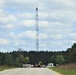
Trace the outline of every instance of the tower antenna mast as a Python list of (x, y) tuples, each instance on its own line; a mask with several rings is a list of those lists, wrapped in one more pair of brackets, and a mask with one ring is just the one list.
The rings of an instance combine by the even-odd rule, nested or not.
[(36, 51), (39, 51), (39, 28), (38, 17), (38, 8), (36, 8)]

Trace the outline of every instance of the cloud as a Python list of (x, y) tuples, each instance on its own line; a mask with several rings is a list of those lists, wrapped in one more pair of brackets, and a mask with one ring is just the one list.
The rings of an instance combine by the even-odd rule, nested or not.
[(0, 15), (1, 13), (0, 17), (5, 16), (5, 11), (2, 9), (0, 9)]
[(23, 20), (22, 22), (21, 20), (21, 25), (25, 26), (23, 27), (28, 27), (35, 26), (35, 20)]
[(17, 19), (14, 15), (10, 15), (5, 17), (0, 17), (0, 22), (7, 24), (8, 23), (12, 23), (16, 21)]
[(60, 34), (53, 34), (55, 35), (50, 35), (50, 39), (51, 38), (55, 40), (60, 40), (64, 38), (64, 36)]
[[(7, 8), (11, 9), (11, 7), (13, 11), (14, 10), (19, 11), (17, 10), (23, 11), (27, 10), (28, 12), (30, 9), (31, 8), (31, 10), (33, 6), (34, 9), (34, 6), (38, 5), (37, 4), (37, 0), (32, 0), (34, 1), (28, 0), (12, 0), (14, 1), (7, 0), (6, 2), (5, 0)], [(30, 7), (28, 6), (32, 6), (31, 7)]]
[[(20, 3), (24, 4), (25, 3), (36, 3), (38, 1), (36, 0), (32, 0), (33, 1), (31, 2), (31, 0), (14, 0), (12, 2), (18, 3), (22, 4)], [(9, 1), (10, 0), (8, 0), (8, 1)]]
[(70, 33), (69, 35), (72, 37), (76, 37), (76, 33)]
[(7, 24), (7, 26), (5, 26), (9, 29), (11, 29), (15, 26), (12, 24)]
[(8, 35), (10, 39), (11, 43), (13, 47), (20, 47), (25, 46), (27, 42), (25, 42), (27, 41), (20, 38), (24, 36), (21, 35), (21, 36), (17, 34), (14, 32), (9, 32), (9, 35)]
[(69, 41), (73, 41), (74, 42), (75, 41), (76, 43), (76, 32), (72, 32), (68, 34), (69, 38), (68, 36)]
[(22, 38), (27, 37), (25, 38), (35, 39), (36, 37), (36, 33), (37, 32), (33, 31), (28, 30), (28, 31), (23, 32), (19, 34), (18, 33), (18, 37)]
[(10, 44), (10, 41), (6, 39), (2, 38), (0, 38), (0, 45), (6, 45)]
[[(36, 25), (36, 21), (34, 20), (23, 20), (19, 23), (23, 26), (26, 27), (35, 27)], [(47, 21), (39, 21), (39, 27), (49, 27), (49, 22)]]
[(25, 12), (21, 13), (17, 13), (16, 16), (21, 19), (32, 19), (35, 15), (34, 14), (30, 12), (31, 13), (27, 12), (29, 13), (23, 13)]
[[(33, 13), (29, 12), (19, 12), (15, 15), (19, 18), (22, 19), (35, 19), (36, 17), (36, 12)], [(39, 18), (39, 20), (44, 20), (49, 17), (49, 13), (40, 11), (38, 12)], [(35, 11), (35, 8), (34, 9)], [(40, 9), (40, 8), (39, 7), (39, 9)]]
[(68, 6), (75, 6), (75, 4), (74, 0), (66, 0), (68, 1), (64, 0), (54, 0), (54, 2), (61, 4)]
[[(75, 31), (76, 25), (75, 27), (76, 17), (76, 1), (74, 0), (43, 0), (12, 0), (0, 0), (0, 31), (0, 49), (4, 50), (5, 51), (9, 50), (10, 51), (14, 49), (21, 48), (19, 47), (26, 49), (30, 49), (28, 50), (34, 49), (35, 51), (36, 41), (36, 11), (36, 7), (38, 7), (39, 13), (38, 11), (39, 19), (39, 35), (40, 49), (53, 50), (65, 50), (72, 45), (72, 43), (76, 42), (76, 38), (75, 40), (76, 35)], [(30, 48), (29, 46), (30, 44)]]
[(9, 51), (4, 48), (0, 48), (0, 52), (6, 52)]
[(72, 22), (75, 21), (76, 17), (76, 15), (75, 11), (67, 10), (55, 10), (51, 12), (51, 17), (55, 20), (61, 21), (64, 22), (70, 22), (68, 21)]
[[(19, 34), (18, 35), (19, 38), (27, 38), (35, 40), (36, 38), (36, 31), (32, 31), (28, 30), (30, 31), (26, 31)], [(45, 33), (39, 33), (39, 39), (42, 40), (48, 39), (48, 35)]]
[(9, 32), (8, 36), (13, 39), (16, 40), (18, 39), (17, 34), (16, 36), (15, 32)]
[(47, 21), (39, 21), (39, 27), (49, 27), (49, 22)]
[(0, 0), (0, 8), (3, 8), (5, 3), (5, 1), (4, 0)]
[(24, 46), (22, 47), (26, 46), (26, 43), (28, 43), (24, 40), (15, 40), (14, 42), (14, 46), (19, 46), (17, 47), (22, 46), (20, 47)]
[(39, 19), (45, 19), (49, 17), (49, 13), (45, 12), (39, 12)]
[(48, 35), (44, 33), (40, 33), (39, 38), (41, 40), (43, 40), (48, 39)]

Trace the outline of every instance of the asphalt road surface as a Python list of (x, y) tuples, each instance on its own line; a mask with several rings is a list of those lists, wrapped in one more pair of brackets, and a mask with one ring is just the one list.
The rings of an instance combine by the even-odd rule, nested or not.
[(59, 74), (53, 71), (46, 68), (15, 68), (17, 69), (13, 69), (2, 71), (1, 70), (0, 75), (59, 75)]

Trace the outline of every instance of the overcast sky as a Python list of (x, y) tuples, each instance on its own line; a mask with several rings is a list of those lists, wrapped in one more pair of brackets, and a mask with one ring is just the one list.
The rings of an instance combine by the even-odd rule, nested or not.
[(36, 13), (36, 7), (38, 7), (39, 11), (39, 39), (40, 49), (38, 50), (42, 50), (47, 51), (45, 50), (52, 51), (60, 51), (64, 50), (64, 52), (67, 48), (71, 47), (72, 44), (76, 42), (76, 0), (0, 0), (0, 51), (5, 52), (13, 51), (14, 50), (18, 50), (18, 48), (23, 48), (21, 49), (29, 51), (32, 50), (36, 50), (36, 31), (35, 27), (36, 27), (35, 23)]

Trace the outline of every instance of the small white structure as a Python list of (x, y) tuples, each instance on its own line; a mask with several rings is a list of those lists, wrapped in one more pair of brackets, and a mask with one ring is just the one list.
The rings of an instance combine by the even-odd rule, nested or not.
[(26, 68), (30, 68), (30, 64), (23, 64), (23, 67)]
[(23, 64), (23, 67), (26, 68), (30, 68), (34, 67), (34, 65), (28, 64)]
[(54, 64), (52, 63), (48, 63), (47, 67), (54, 67)]

